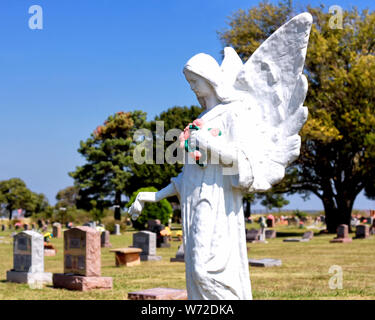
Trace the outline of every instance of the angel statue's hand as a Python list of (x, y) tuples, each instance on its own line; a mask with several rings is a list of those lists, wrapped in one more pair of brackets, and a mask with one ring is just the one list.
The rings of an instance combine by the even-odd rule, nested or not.
[(144, 207), (145, 202), (156, 202), (156, 192), (139, 192), (134, 202), (130, 208), (129, 211), (130, 216), (131, 214), (132, 220), (136, 220), (138, 218), (142, 211)]
[(191, 132), (189, 141), (191, 149), (195, 149), (197, 145), (198, 145), (200, 149), (202, 149), (206, 150), (209, 145), (209, 142), (212, 137), (212, 136), (208, 130), (195, 130)]
[(155, 202), (157, 201), (156, 196), (156, 192), (139, 192), (136, 199), (141, 202)]
[(137, 220), (137, 219), (141, 213), (143, 209), (144, 203), (142, 203), (136, 199), (132, 205), (131, 206), (129, 210), (129, 214), (130, 214), (133, 221)]

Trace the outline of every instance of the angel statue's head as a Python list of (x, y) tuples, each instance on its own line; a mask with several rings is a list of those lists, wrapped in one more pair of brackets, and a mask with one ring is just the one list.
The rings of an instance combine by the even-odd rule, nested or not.
[(240, 67), (242, 67), (242, 63), (234, 49), (228, 47), (224, 49), (224, 59), (221, 67), (214, 58), (209, 55), (202, 53), (193, 56), (186, 64), (183, 71), (186, 78), (196, 95), (199, 102), (204, 108), (209, 109), (221, 103), (227, 103), (233, 100), (233, 85), (234, 81), (233, 74), (237, 75)]

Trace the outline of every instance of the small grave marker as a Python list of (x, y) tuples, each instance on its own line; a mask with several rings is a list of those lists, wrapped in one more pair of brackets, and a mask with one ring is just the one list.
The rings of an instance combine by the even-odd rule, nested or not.
[(333, 243), (347, 243), (352, 242), (352, 238), (349, 238), (348, 231), (348, 226), (344, 224), (342, 224), (338, 226), (337, 231), (337, 237), (331, 240), (330, 242)]
[(355, 239), (366, 239), (370, 237), (370, 229), (368, 225), (358, 225), (356, 228), (356, 234)]
[(175, 258), (171, 258), (170, 261), (171, 262), (185, 262), (184, 255), (184, 247), (182, 243), (179, 247)]

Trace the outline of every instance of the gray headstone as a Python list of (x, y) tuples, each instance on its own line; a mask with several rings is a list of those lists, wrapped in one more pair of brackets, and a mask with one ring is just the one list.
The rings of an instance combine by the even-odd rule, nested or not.
[(356, 238), (368, 238), (370, 235), (370, 229), (368, 225), (358, 225), (356, 228)]
[(55, 222), (54, 224), (53, 222), (52, 229), (52, 233), (54, 238), (60, 238), (62, 234), (61, 229), (61, 224), (57, 222)]
[(142, 249), (142, 253), (140, 255), (141, 261), (156, 260), (161, 260), (161, 256), (156, 256), (156, 233), (148, 231), (142, 231), (137, 233), (133, 234), (133, 243), (132, 247), (134, 247)]
[(114, 228), (115, 226), (114, 233), (116, 235), (121, 235), (120, 229), (120, 225), (119, 224), (115, 224)]
[(344, 224), (342, 224), (338, 226), (337, 231), (337, 238), (348, 238), (348, 226)]
[(266, 239), (271, 239), (276, 238), (276, 230), (266, 230), (265, 233)]
[(184, 247), (182, 243), (179, 247), (175, 258), (171, 258), (170, 261), (173, 262), (185, 262), (184, 255)]
[(184, 259), (184, 248), (183, 244), (181, 244), (178, 249), (178, 250), (176, 254), (176, 258), (180, 258)]
[(83, 226), (87, 226), (90, 227), (94, 229), (96, 229), (96, 222), (92, 221), (89, 222), (85, 223), (84, 222)]
[(257, 229), (249, 229), (251, 230), (246, 230), (246, 240), (248, 241), (252, 241), (259, 240), (260, 236), (261, 230)]
[(311, 240), (314, 236), (314, 232), (312, 231), (308, 231), (303, 234), (302, 239), (307, 239)]
[(282, 261), (277, 259), (263, 258), (265, 259), (249, 259), (248, 261), (250, 266), (261, 267), (267, 267), (280, 266), (282, 265)]
[(31, 272), (31, 273), (38, 272), (44, 272), (44, 240), (42, 235), (36, 232), (32, 231), (25, 231), (15, 235), (13, 244), (14, 264), (14, 271)]
[(156, 234), (152, 232), (148, 231), (141, 231), (133, 234), (133, 247), (136, 247), (142, 249), (142, 251), (141, 255), (155, 255), (156, 253)]
[(112, 246), (110, 242), (110, 235), (109, 231), (106, 230), (101, 233), (101, 247), (110, 247)]
[(160, 224), (160, 220), (154, 219), (149, 219), (147, 222), (147, 224), (148, 230), (152, 230), (156, 225)]

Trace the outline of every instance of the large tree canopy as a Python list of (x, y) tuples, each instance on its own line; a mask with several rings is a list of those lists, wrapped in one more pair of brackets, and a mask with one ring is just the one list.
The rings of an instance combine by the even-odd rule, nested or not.
[(25, 210), (25, 216), (29, 216), (35, 213), (39, 213), (45, 211), (49, 205), (47, 199), (44, 194), (39, 194), (35, 193), (28, 189), (24, 181), (18, 178), (12, 178), (12, 179), (0, 181), (0, 204), (4, 209), (8, 211), (10, 221), (11, 220), (13, 211), (17, 209), (21, 209)]
[(122, 194), (131, 195), (130, 189), (131, 167), (133, 160), (133, 151), (135, 144), (133, 137), (134, 133), (137, 129), (145, 126), (146, 120), (146, 113), (139, 111), (132, 112), (119, 112), (108, 117), (104, 124), (98, 127), (86, 141), (81, 141), (78, 152), (82, 154), (86, 160), (86, 164), (75, 169), (77, 170), (69, 174), (75, 181), (75, 185), (80, 189), (77, 204), (78, 207), (88, 210), (102, 210), (107, 207), (115, 206), (115, 219), (121, 220), (121, 213), (120, 209), (124, 207), (122, 200)]
[[(309, 109), (309, 118), (301, 132), (302, 140), (301, 154), (298, 160), (288, 168), (286, 178), (276, 189), (280, 192), (311, 192), (321, 199), (325, 210), (328, 232), (335, 232), (338, 225), (343, 223), (350, 226), (351, 211), (357, 195), (366, 187), (368, 195), (374, 195), (375, 160), (375, 92), (374, 88), (375, 70), (375, 13), (365, 10), (360, 12), (355, 9), (343, 12), (343, 27), (332, 29), (329, 22), (332, 17), (322, 6), (315, 8), (307, 8), (314, 18), (304, 71), (309, 83), (309, 89), (305, 104)], [(232, 46), (245, 62), (263, 41), (294, 14), (289, 2), (275, 5), (264, 2), (246, 11), (240, 10), (231, 17), (228, 28), (219, 34), (224, 44)]]
[(57, 202), (55, 206), (57, 208), (68, 208), (75, 207), (77, 203), (79, 196), (79, 188), (76, 186), (70, 186), (63, 189), (61, 190), (57, 193), (56, 198)]

